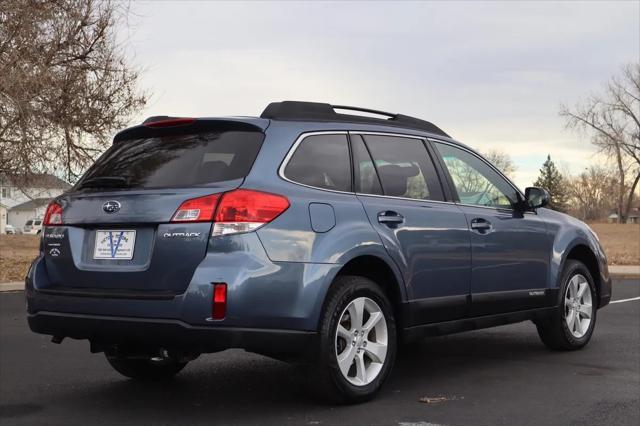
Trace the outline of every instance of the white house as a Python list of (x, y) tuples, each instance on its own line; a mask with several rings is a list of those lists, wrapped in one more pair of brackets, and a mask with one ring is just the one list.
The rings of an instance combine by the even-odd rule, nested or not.
[[(3, 230), (7, 223), (21, 229), (27, 220), (34, 217), (42, 216), (48, 202), (53, 198), (61, 194), (71, 187), (67, 182), (51, 174), (34, 174), (28, 177), (12, 178), (4, 175), (0, 175), (0, 204), (4, 206), (5, 211), (3, 216), (0, 208), (0, 222)], [(15, 212), (12, 209), (19, 207)]]
[(22, 229), (25, 223), (30, 219), (39, 218), (43, 218), (48, 204), (51, 200), (51, 198), (39, 198), (27, 201), (11, 208), (8, 212), (8, 223), (18, 228)]

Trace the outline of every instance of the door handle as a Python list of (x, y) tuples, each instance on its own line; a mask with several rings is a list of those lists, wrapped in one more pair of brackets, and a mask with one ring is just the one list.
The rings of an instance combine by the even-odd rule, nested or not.
[(386, 211), (378, 213), (378, 222), (390, 226), (398, 225), (404, 222), (404, 217), (400, 214), (394, 211)]
[(481, 218), (476, 218), (471, 221), (471, 229), (480, 233), (485, 233), (493, 228), (491, 222)]

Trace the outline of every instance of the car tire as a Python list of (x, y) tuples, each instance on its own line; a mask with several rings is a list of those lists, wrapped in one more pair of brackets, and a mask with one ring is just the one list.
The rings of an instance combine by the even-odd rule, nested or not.
[(539, 336), (545, 345), (554, 350), (562, 350), (566, 351), (579, 349), (585, 346), (590, 340), (594, 330), (597, 314), (597, 294), (594, 280), (589, 270), (583, 263), (576, 260), (568, 260), (562, 274), (557, 307), (549, 318), (540, 321), (536, 324)]
[(146, 359), (106, 356), (107, 360), (112, 367), (120, 374), (131, 379), (145, 381), (153, 381), (170, 379), (178, 373), (186, 366), (187, 362), (181, 362), (173, 358), (164, 358), (160, 360), (156, 360), (151, 358)]
[(390, 373), (396, 357), (397, 345), (396, 327), (393, 309), (384, 291), (372, 280), (358, 276), (339, 276), (333, 284), (327, 296), (321, 318), (319, 333), (318, 365), (314, 366), (315, 374), (311, 375), (316, 393), (324, 399), (339, 403), (357, 403), (369, 400), (376, 394)]

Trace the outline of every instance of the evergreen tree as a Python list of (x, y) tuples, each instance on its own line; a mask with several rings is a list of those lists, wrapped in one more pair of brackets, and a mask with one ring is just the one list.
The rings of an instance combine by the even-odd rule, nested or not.
[(565, 212), (567, 211), (568, 191), (568, 187), (567, 182), (554, 163), (548, 155), (546, 160), (540, 170), (540, 174), (537, 180), (535, 181), (534, 186), (541, 187), (547, 190), (550, 194), (550, 201), (548, 207), (554, 210)]

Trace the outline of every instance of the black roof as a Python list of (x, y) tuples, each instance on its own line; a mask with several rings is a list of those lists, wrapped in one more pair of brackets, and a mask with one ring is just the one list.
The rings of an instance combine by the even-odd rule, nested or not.
[[(316, 121), (362, 123), (388, 125), (416, 129), (448, 137), (449, 135), (432, 123), (424, 120), (400, 114), (381, 111), (366, 108), (336, 105), (324, 103), (293, 101), (284, 101), (271, 103), (266, 107), (260, 117), (267, 119), (301, 121)], [(341, 110), (363, 112), (385, 116), (388, 118), (376, 118), (364, 116), (338, 113), (336, 110)]]

